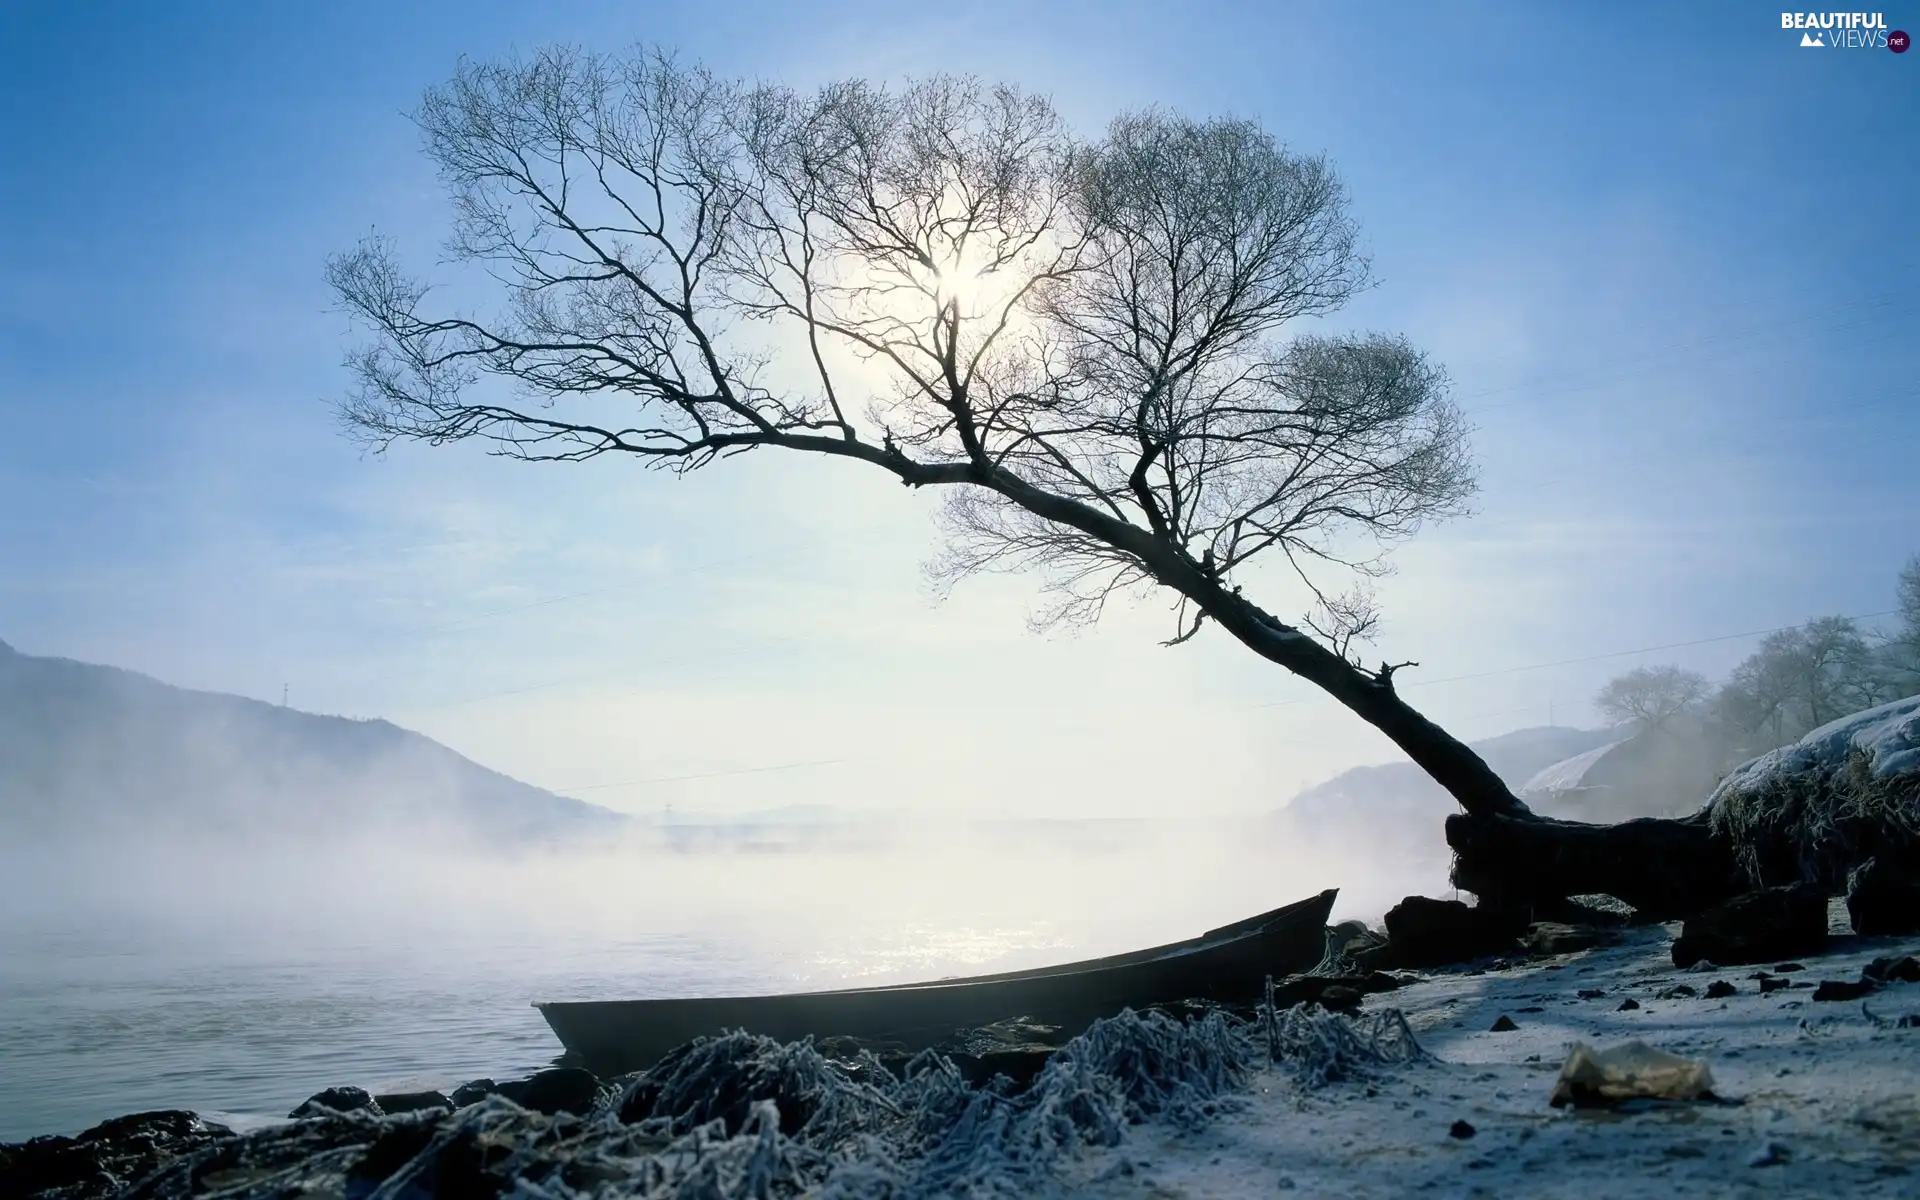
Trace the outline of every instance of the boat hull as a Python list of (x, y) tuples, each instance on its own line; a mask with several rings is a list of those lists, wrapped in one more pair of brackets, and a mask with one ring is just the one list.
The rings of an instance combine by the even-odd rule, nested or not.
[(1126, 1009), (1198, 999), (1229, 1003), (1256, 1000), (1266, 978), (1306, 970), (1320, 961), (1324, 948), (1324, 930), (1336, 892), (1332, 891), (1185, 941), (1143, 951), (1034, 970), (915, 984), (766, 996), (540, 1003), (538, 1007), (566, 1049), (583, 1065), (603, 1075), (643, 1069), (692, 1039), (738, 1029), (780, 1040), (843, 1037), (890, 1043), (911, 1051), (937, 1043), (956, 1031), (1021, 1017), (1076, 1033), (1095, 1021)]

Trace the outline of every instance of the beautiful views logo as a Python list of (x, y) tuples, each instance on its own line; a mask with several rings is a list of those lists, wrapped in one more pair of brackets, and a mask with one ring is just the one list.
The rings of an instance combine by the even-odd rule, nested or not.
[(1896, 53), (1904, 53), (1910, 44), (1909, 36), (1901, 30), (1890, 30), (1883, 14), (1851, 12), (1782, 12), (1781, 28), (1802, 31), (1799, 46), (1809, 48), (1890, 49)]

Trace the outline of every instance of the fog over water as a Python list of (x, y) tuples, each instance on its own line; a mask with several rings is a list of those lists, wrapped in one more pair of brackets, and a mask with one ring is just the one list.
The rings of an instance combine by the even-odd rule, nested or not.
[(78, 1129), (118, 1113), (165, 1107), (275, 1117), (324, 1086), (449, 1086), (476, 1076), (512, 1077), (546, 1065), (560, 1050), (531, 1001), (770, 991), (896, 981), (1057, 962), (1171, 941), (1338, 884), (1341, 914), (1377, 917), (1394, 898), (1445, 882), (1391, 875), (1259, 836), (1256, 827), (1168, 822), (898, 829), (808, 848), (776, 830), (761, 841), (788, 849), (675, 851), (645, 840), (518, 854), (436, 848), (439, 835), (297, 844), (253, 838), (16, 841), (0, 852), (0, 1099), (0, 1141)]

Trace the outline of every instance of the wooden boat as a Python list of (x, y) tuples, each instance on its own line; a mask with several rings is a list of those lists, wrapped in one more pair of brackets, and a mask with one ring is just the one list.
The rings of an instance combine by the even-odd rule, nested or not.
[(1037, 969), (919, 983), (764, 996), (540, 1003), (536, 1005), (574, 1060), (603, 1075), (643, 1069), (694, 1037), (739, 1029), (784, 1041), (841, 1036), (890, 1043), (912, 1050), (930, 1046), (957, 1031), (1021, 1017), (1077, 1034), (1094, 1021), (1127, 1009), (1194, 999), (1244, 1003), (1259, 998), (1265, 978), (1307, 970), (1320, 962), (1324, 949), (1324, 930), (1337, 890), (1224, 926), (1188, 940), (1130, 953)]

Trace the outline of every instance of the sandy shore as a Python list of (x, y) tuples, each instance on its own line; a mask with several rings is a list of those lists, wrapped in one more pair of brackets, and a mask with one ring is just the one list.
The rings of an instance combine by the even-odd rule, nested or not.
[[(1873, 956), (1920, 953), (1920, 939), (1853, 938), (1836, 903), (1831, 950), (1789, 977), (1804, 985), (1761, 995), (1751, 967), (1678, 972), (1667, 956), (1677, 925), (1628, 930), (1621, 945), (1481, 974), (1452, 970), (1366, 1003), (1400, 1008), (1436, 1061), (1364, 1082), (1337, 1083), (1304, 1096), (1278, 1078), (1262, 1077), (1242, 1107), (1195, 1136), (1144, 1126), (1119, 1148), (1086, 1152), (1065, 1168), (1073, 1194), (1119, 1197), (1249, 1197), (1287, 1192), (1324, 1197), (1458, 1196), (1545, 1197), (1815, 1195), (1854, 1197), (1920, 1195), (1920, 1028), (1876, 1028), (1858, 1003), (1814, 1003), (1812, 985), (1823, 979), (1854, 979)], [(1554, 1110), (1547, 1101), (1571, 1043), (1608, 1046), (1634, 1038), (1708, 1063), (1725, 1104), (1691, 1103), (1624, 1114)], [(1897, 983), (1866, 1002), (1875, 1017), (1920, 1011), (1920, 985)], [(1702, 993), (1716, 978), (1734, 984), (1738, 993), (1722, 999), (1658, 998), (1658, 992), (1684, 982)], [(1504, 1014), (1519, 1028), (1496, 1034), (1489, 1027)], [(1474, 1127), (1470, 1138), (1449, 1135), (1456, 1120)], [(1618, 1011), (1629, 997), (1640, 1007)]]

